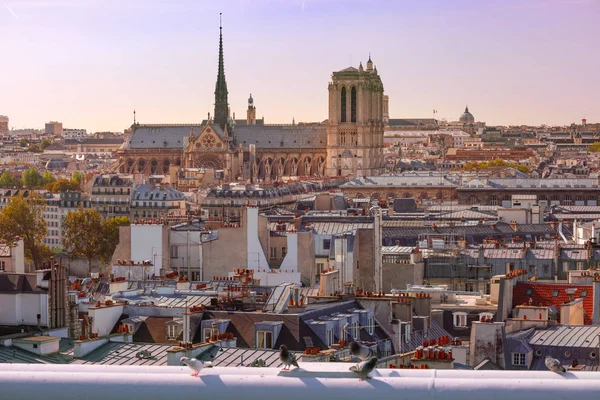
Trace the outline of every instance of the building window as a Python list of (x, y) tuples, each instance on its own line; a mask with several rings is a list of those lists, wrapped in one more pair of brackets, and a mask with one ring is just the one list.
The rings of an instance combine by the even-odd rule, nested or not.
[(526, 364), (526, 354), (524, 353), (512, 353), (512, 364), (515, 366), (525, 366)]
[(373, 335), (374, 333), (375, 324), (374, 317), (369, 317), (368, 320), (368, 325), (367, 330), (369, 334), (369, 335)]
[(171, 248), (171, 258), (178, 258), (178, 246), (174, 245), (172, 245)]
[(329, 348), (334, 342), (334, 336), (333, 329), (327, 329), (326, 332), (326, 344)]
[(272, 349), (273, 347), (272, 332), (268, 331), (258, 331), (257, 334), (256, 347), (260, 349)]
[(287, 253), (286, 248), (287, 247), (282, 247), (281, 254), (282, 252), (282, 258), (285, 258)]
[(346, 330), (344, 326), (341, 326), (339, 336), (340, 340), (346, 340)]
[(351, 122), (356, 122), (356, 112), (357, 104), (356, 91), (356, 87), (353, 86), (351, 90)]
[(454, 327), (467, 327), (467, 314), (462, 312), (458, 312), (453, 314), (454, 323)]
[(341, 122), (346, 122), (346, 88), (344, 87), (342, 87), (341, 94)]
[(1, 272), (5, 272), (6, 271), (5, 262), (6, 261), (0, 261), (0, 270)]
[(352, 325), (352, 335), (354, 340), (358, 340), (360, 331), (359, 330), (359, 323), (357, 322), (353, 322)]
[(331, 245), (331, 240), (329, 239), (325, 239), (323, 242), (323, 249), (325, 250), (329, 250)]
[(317, 263), (316, 265), (317, 267), (318, 275), (323, 271), (324, 267), (324, 263)]
[(175, 325), (169, 325), (168, 328), (168, 338), (171, 339), (176, 339), (178, 335), (177, 332), (177, 326)]
[(207, 341), (211, 339), (212, 333), (212, 328), (204, 328), (203, 331), (203, 341)]
[(276, 247), (271, 247), (270, 250), (270, 257), (271, 259), (275, 259), (276, 257)]

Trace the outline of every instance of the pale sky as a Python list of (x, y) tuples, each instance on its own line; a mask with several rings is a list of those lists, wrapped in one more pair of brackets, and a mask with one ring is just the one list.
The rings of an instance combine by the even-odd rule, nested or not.
[(197, 123), (213, 112), (214, 92), (217, 70), (219, 12), (223, 12), (225, 67), (231, 110), (244, 119), (248, 95), (253, 94), (259, 118), (263, 116), (268, 124), (326, 120), (327, 116), (327, 85), (333, 71), (366, 62), (370, 51), (390, 99), (391, 118), (429, 118), (437, 108), (436, 118), (458, 119), (467, 103), (476, 119), (490, 124), (569, 124), (585, 117), (591, 122), (599, 122), (600, 64), (600, 0), (147, 0), (5, 0), (0, 9), (0, 114), (9, 116), (11, 128), (42, 127), (46, 121), (59, 120), (66, 127), (100, 131), (121, 131), (131, 125), (135, 108), (140, 123)]

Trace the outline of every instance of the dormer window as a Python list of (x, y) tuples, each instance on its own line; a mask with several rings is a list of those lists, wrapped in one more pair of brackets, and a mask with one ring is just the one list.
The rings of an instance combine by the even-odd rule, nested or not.
[(526, 354), (524, 353), (512, 353), (512, 365), (517, 366), (526, 366)]
[(467, 314), (464, 312), (455, 312), (453, 315), (454, 327), (463, 327), (461, 328), (467, 327)]
[(374, 333), (375, 326), (375, 322), (374, 317), (369, 317), (368, 320), (368, 326), (367, 328), (369, 335), (373, 335)]
[(326, 332), (326, 344), (329, 348), (334, 342), (334, 334), (333, 329), (327, 329)]
[(169, 325), (168, 328), (168, 339), (177, 339), (177, 338), (179, 335), (178, 328), (177, 330), (177, 325)]
[(273, 347), (273, 333), (269, 331), (257, 331), (256, 336), (256, 347), (259, 349), (272, 349)]

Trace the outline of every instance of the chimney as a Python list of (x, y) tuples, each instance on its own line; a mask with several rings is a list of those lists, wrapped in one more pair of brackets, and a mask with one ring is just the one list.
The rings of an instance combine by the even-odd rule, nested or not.
[(595, 275), (593, 283), (593, 306), (592, 325), (596, 326), (600, 325), (600, 275)]
[(497, 365), (504, 369), (506, 364), (504, 357), (504, 350), (503, 345), (505, 342), (505, 326), (503, 322), (494, 322), (490, 323), (474, 321), (471, 326), (469, 365), (476, 365), (487, 357)]

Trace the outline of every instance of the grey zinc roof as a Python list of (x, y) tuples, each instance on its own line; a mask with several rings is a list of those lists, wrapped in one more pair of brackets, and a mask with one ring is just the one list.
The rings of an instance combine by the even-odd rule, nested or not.
[[(167, 365), (167, 350), (172, 349), (174, 345), (134, 343), (123, 343), (109, 342), (83, 357), (78, 359), (74, 359), (70, 364), (90, 364), (113, 365), (135, 365), (158, 366), (163, 366)], [(145, 350), (151, 353), (150, 358), (144, 359), (136, 356), (141, 350)]]
[(415, 248), (416, 247), (406, 246), (382, 246), (382, 254), (401, 254), (412, 253), (412, 252)]
[(344, 184), (340, 187), (368, 186), (377, 187), (405, 187), (409, 189), (412, 187), (444, 187), (457, 186), (457, 182), (444, 177), (436, 176), (424, 176), (414, 175), (409, 175), (378, 176), (355, 178)]
[(158, 200), (163, 201), (184, 200), (185, 197), (182, 192), (175, 189), (169, 187), (165, 188), (160, 188), (147, 184), (143, 184), (135, 187), (133, 194), (133, 200)]
[(600, 334), (600, 326), (572, 326), (560, 325), (541, 330), (536, 330), (533, 335), (529, 340), (529, 345), (565, 347), (581, 347), (598, 349)]
[[(250, 366), (254, 361), (259, 360), (265, 361), (265, 367), (282, 367), (282, 363), (279, 359), (279, 350), (250, 349), (233, 348), (223, 348), (223, 351), (219, 351), (212, 363), (214, 366), (223, 367), (227, 367)], [(302, 352), (290, 351), (293, 354), (299, 359), (302, 355)]]
[(323, 123), (311, 125), (245, 125), (235, 127), (234, 134), (237, 143), (246, 147), (252, 143), (258, 148), (325, 148), (327, 144), (326, 127)]
[(357, 229), (373, 229), (373, 223), (351, 223), (329, 222), (318, 222), (316, 223), (312, 223), (311, 226), (313, 230), (316, 234), (325, 235), (338, 235), (347, 233), (350, 234), (354, 233)]
[(166, 125), (162, 126), (156, 125), (141, 125), (132, 132), (127, 142), (125, 142), (124, 148), (136, 149), (137, 148), (174, 148), (179, 149), (183, 148), (184, 138), (188, 137), (192, 128), (197, 135), (203, 125), (191, 125)]
[[(575, 179), (559, 178), (490, 178), (484, 188), (521, 188), (525, 189), (534, 188), (546, 188), (550, 189), (555, 188), (594, 189), (598, 190), (598, 180), (593, 178), (579, 178)], [(459, 188), (467, 189), (471, 189), (474, 187), (468, 182)]]

